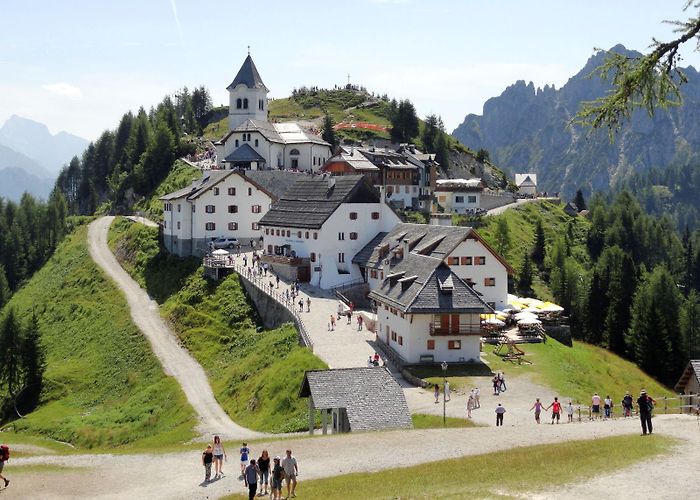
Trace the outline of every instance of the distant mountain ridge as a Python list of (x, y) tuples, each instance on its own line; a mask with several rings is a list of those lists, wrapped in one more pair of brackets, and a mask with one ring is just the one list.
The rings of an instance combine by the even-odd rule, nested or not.
[(5, 146), (34, 160), (45, 168), (49, 177), (56, 177), (65, 163), (69, 162), (73, 156), (82, 154), (90, 141), (66, 132), (60, 132), (56, 134), (51, 134), (47, 126), (36, 121), (13, 115), (0, 128), (0, 144)]
[[(521, 80), (510, 86), (499, 96), (485, 102), (482, 116), (471, 114), (453, 131), (453, 136), (472, 149), (487, 149), (494, 163), (512, 172), (537, 172), (540, 190), (559, 191), (570, 197), (579, 187), (586, 192), (609, 189), (611, 185), (626, 178), (633, 172), (643, 172), (652, 167), (664, 168), (675, 163), (689, 162), (700, 148), (700, 75), (692, 66), (684, 69), (688, 82), (681, 87), (684, 105), (664, 111), (660, 110), (651, 118), (642, 110), (634, 112), (631, 119), (617, 134), (614, 143), (610, 143), (607, 130), (590, 131), (578, 126), (566, 127), (582, 103), (603, 96), (611, 86), (596, 76), (588, 77), (603, 61), (607, 53), (601, 50), (589, 59), (583, 69), (575, 75), (559, 90), (551, 86), (535, 89), (534, 85)], [(642, 55), (618, 45), (609, 50), (632, 57)]]

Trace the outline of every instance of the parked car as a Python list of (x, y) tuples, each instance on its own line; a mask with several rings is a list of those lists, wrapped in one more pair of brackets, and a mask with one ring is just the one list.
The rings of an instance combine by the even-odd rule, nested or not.
[(239, 244), (238, 239), (231, 237), (221, 237), (216, 239), (209, 243), (210, 248), (215, 249), (226, 249), (224, 248), (232, 249)]

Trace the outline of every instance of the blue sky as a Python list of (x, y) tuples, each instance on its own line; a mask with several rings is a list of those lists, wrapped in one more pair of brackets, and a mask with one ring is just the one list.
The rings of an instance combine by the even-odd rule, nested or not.
[[(304, 85), (331, 86), (345, 82), (349, 72), (352, 81), (378, 92), (413, 100), (420, 115), (440, 113), (450, 131), (469, 113), (481, 113), (483, 102), (519, 79), (560, 86), (583, 66), (595, 47), (608, 48), (618, 43), (643, 51), (654, 37), (670, 39), (672, 30), (662, 20), (683, 18), (684, 0), (554, 1), (474, 1), (420, 0), (296, 1), (130, 0), (106, 2), (76, 0), (15, 2), (3, 8), (0, 36), (0, 124), (13, 113), (46, 123), (53, 132), (65, 130), (94, 140), (104, 128), (114, 128), (124, 111), (152, 105), (181, 86), (207, 85), (216, 104), (226, 103), (226, 89), (245, 57), (247, 44), (272, 97), (286, 97), (294, 87)], [(700, 66), (700, 55), (688, 47), (683, 51), (684, 63)]]

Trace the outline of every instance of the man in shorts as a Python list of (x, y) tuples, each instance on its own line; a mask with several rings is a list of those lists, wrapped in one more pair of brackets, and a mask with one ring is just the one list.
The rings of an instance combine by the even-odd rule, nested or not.
[(592, 398), (592, 419), (598, 419), (600, 416), (600, 406), (601, 400), (600, 396), (596, 393), (595, 392)]
[(552, 417), (551, 424), (555, 424), (555, 418), (558, 425), (560, 418), (561, 412), (562, 406), (561, 408), (561, 404), (558, 400), (558, 397), (555, 397), (553, 403), (546, 409), (552, 409)]
[[(298, 466), (296, 458), (292, 456), (292, 452), (289, 448), (286, 452), (286, 457), (282, 460), (281, 465), (285, 473), (285, 479), (287, 490), (287, 498), (292, 497), (292, 498), (296, 497), (295, 492), (297, 482), (298, 470)], [(291, 487), (291, 494), (290, 491), (290, 485)]]

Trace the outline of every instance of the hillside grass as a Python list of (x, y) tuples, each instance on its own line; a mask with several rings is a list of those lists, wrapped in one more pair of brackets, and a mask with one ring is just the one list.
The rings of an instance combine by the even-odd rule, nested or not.
[(171, 192), (184, 188), (191, 184), (193, 180), (201, 179), (202, 173), (199, 169), (195, 168), (180, 160), (176, 160), (165, 178), (154, 191), (151, 196), (140, 201), (134, 207), (136, 211), (140, 211), (143, 215), (152, 220), (158, 222), (163, 220), (163, 202), (159, 200), (160, 197)]
[(468, 428), (480, 426), (472, 420), (463, 418), (451, 417), (446, 417), (444, 424), (443, 421), (443, 417), (436, 415), (415, 413), (411, 415), (414, 429), (450, 428)]
[(194, 414), (175, 380), (164, 374), (147, 341), (132, 322), (126, 301), (115, 285), (102, 274), (89, 256), (86, 243), (87, 227), (82, 226), (64, 240), (48, 263), (11, 299), (10, 307), (14, 307), (20, 318), (27, 318), (35, 312), (47, 364), (40, 406), (24, 418), (5, 424), (4, 428), (17, 430), (20, 440), (22, 434), (40, 435), (83, 448), (116, 447), (127, 445), (148, 447), (181, 443), (194, 437)]
[[(578, 403), (589, 405), (592, 394), (596, 392), (603, 397), (609, 393), (617, 406), (627, 390), (636, 396), (643, 387), (653, 398), (672, 397), (674, 392), (646, 374), (634, 364), (601, 347), (577, 341), (570, 347), (550, 338), (546, 343), (517, 345), (526, 353), (524, 358), (533, 364), (517, 364), (505, 361), (499, 356), (493, 353), (494, 346), (485, 344), (482, 359), (487, 365), (478, 364), (449, 367), (447, 373), (452, 390), (467, 390), (480, 384), (474, 376), (491, 376), (502, 370), (506, 375), (506, 382), (513, 377), (528, 376), (532, 380), (552, 389), (551, 397), (558, 395), (569, 398)], [(440, 368), (420, 368), (410, 369), (415, 374), (433, 384), (442, 384), (442, 374)], [(547, 398), (551, 396), (543, 394), (539, 397)]]
[(140, 283), (152, 284), (158, 289), (157, 298), (162, 304), (161, 313), (177, 333), (182, 343), (194, 356), (206, 372), (217, 400), (234, 421), (252, 429), (270, 432), (290, 432), (308, 429), (308, 403), (297, 396), (305, 370), (328, 368), (307, 349), (299, 347), (295, 325), (288, 324), (276, 329), (266, 330), (261, 327), (256, 310), (247, 297), (237, 275), (233, 274), (217, 282), (207, 281), (202, 276), (202, 268), (191, 259), (181, 259), (160, 254), (157, 243), (157, 229), (117, 219), (110, 229), (110, 243), (125, 269)]
[[(522, 498), (524, 494), (551, 490), (576, 481), (581, 481), (603, 473), (609, 474), (644, 460), (669, 452), (678, 441), (662, 436), (653, 436), (641, 439), (634, 434), (591, 440), (570, 441), (563, 443), (521, 447), (491, 453), (452, 459), (447, 457), (441, 461), (368, 473), (356, 473), (300, 482), (296, 493), (303, 499), (326, 499), (330, 497), (348, 499), (423, 498)], [(233, 499), (246, 498), (242, 493), (226, 498)]]

